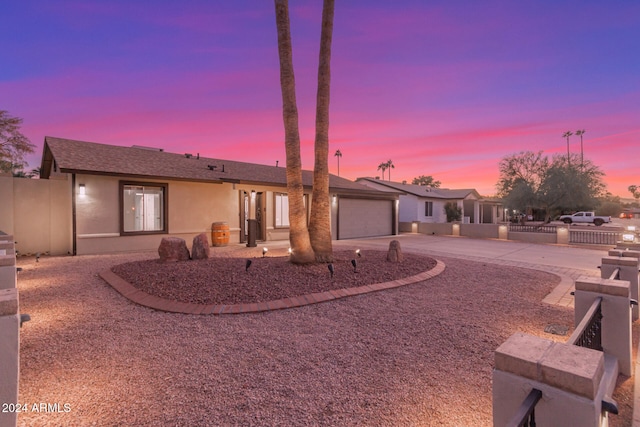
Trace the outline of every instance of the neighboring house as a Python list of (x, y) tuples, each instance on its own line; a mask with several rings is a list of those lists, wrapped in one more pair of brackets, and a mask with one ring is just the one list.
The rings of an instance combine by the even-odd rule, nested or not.
[(399, 222), (447, 223), (447, 219), (444, 207), (447, 202), (454, 202), (462, 211), (462, 222), (475, 224), (484, 223), (497, 223), (502, 220), (503, 212), (501, 200), (493, 198), (483, 198), (475, 189), (447, 189), (400, 183), (371, 178), (358, 178), (356, 182), (380, 190), (388, 189), (400, 192), (399, 205)]
[[(257, 224), (256, 241), (288, 240), (288, 204), (285, 168), (201, 157), (197, 154), (176, 154), (146, 147), (124, 147), (50, 137), (45, 137), (40, 179), (56, 183), (56, 193), (50, 196), (53, 213), (49, 221), (54, 234), (63, 234), (54, 238), (64, 242), (53, 252), (60, 252), (59, 247), (69, 246), (67, 252), (74, 254), (87, 254), (156, 249), (163, 236), (178, 236), (190, 240), (197, 234), (210, 231), (214, 222), (228, 223), (231, 243), (247, 242), (248, 220), (255, 219)], [(330, 180), (332, 235), (334, 239), (341, 239), (398, 234), (397, 192), (379, 191), (331, 174)], [(303, 171), (306, 205), (311, 207), (312, 171)], [(28, 222), (19, 212), (10, 222), (26, 234), (29, 228), (16, 225)], [(42, 196), (29, 198), (47, 206)], [(36, 240), (39, 236), (32, 236), (23, 241)]]

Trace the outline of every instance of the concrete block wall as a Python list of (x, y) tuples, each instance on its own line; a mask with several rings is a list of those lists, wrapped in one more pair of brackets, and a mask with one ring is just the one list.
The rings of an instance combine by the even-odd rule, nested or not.
[(632, 375), (632, 334), (631, 285), (629, 281), (604, 278), (605, 274), (610, 275), (609, 269), (625, 266), (635, 270), (637, 275), (638, 258), (608, 257), (603, 259), (603, 278), (582, 276), (575, 281), (575, 325), (579, 324), (597, 298), (601, 298), (602, 352), (581, 347), (567, 343), (561, 343), (521, 333), (514, 334), (496, 350), (493, 380), (493, 417), (495, 426), (506, 425), (516, 413), (518, 409), (531, 390), (535, 388), (542, 392), (542, 398), (535, 407), (536, 420), (542, 425), (608, 426), (608, 414), (602, 411), (603, 399), (609, 400), (614, 390), (618, 373), (628, 376)]
[(0, 235), (0, 405), (8, 410), (0, 412), (0, 427), (15, 427), (17, 423), (17, 412), (12, 410), (10, 405), (18, 403), (19, 357), (19, 329), (20, 319), (18, 299), (18, 291), (16, 285), (17, 275), (15, 250), (13, 244), (13, 236)]
[(495, 367), (493, 375), (493, 426), (506, 426), (531, 390), (535, 388), (542, 391), (542, 398), (535, 407), (536, 422), (540, 425), (569, 426), (600, 426), (603, 418), (601, 403), (607, 392), (607, 384), (604, 380), (605, 368), (604, 354), (597, 351), (553, 341), (521, 333), (515, 333), (495, 351)]

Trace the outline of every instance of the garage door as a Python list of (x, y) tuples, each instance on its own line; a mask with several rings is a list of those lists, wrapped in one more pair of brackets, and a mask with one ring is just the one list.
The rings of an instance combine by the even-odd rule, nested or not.
[(367, 237), (389, 235), (393, 234), (393, 201), (387, 200), (352, 199), (344, 198), (340, 198), (338, 210), (338, 238), (341, 239)]

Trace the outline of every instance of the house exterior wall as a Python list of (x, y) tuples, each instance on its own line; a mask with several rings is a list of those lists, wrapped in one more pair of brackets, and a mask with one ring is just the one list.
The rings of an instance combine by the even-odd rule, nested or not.
[(419, 201), (417, 196), (411, 195), (402, 195), (399, 197), (400, 203), (399, 214), (400, 222), (407, 222), (420, 221), (419, 216)]
[[(425, 223), (446, 223), (447, 221), (446, 214), (444, 208), (445, 203), (448, 202), (438, 199), (431, 199), (417, 196), (410, 194), (405, 195), (400, 195), (399, 200), (399, 214), (400, 222), (412, 222), (417, 221)], [(432, 216), (425, 216), (425, 202), (432, 202)]]
[[(274, 192), (286, 192), (286, 188), (255, 185), (251, 186), (227, 183), (222, 184), (164, 180), (147, 180), (123, 179), (116, 177), (78, 174), (76, 178), (76, 187), (81, 184), (85, 184), (86, 196), (79, 196), (76, 188), (76, 209), (77, 254), (87, 254), (147, 250), (156, 250), (162, 237), (171, 236), (183, 238), (190, 244), (193, 237), (203, 232), (210, 236), (212, 222), (227, 222), (230, 230), (230, 243), (238, 243), (240, 239), (240, 213), (243, 191), (250, 195), (252, 191), (261, 193), (264, 201), (261, 213), (264, 223), (263, 229), (267, 241), (288, 239), (289, 228), (275, 228)], [(120, 216), (119, 181), (168, 184), (166, 198), (167, 208), (168, 233), (159, 234), (129, 235), (120, 236)]]
[[(49, 179), (26, 179), (0, 175), (0, 230), (15, 237), (20, 254), (33, 254), (38, 253), (56, 255), (113, 253), (131, 251), (157, 250), (162, 237), (171, 236), (184, 238), (189, 247), (194, 236), (205, 231), (210, 239), (213, 222), (228, 222), (231, 245), (241, 241), (241, 216), (244, 212), (243, 200), (244, 194), (261, 193), (263, 204), (260, 213), (262, 224), (262, 240), (287, 240), (289, 236), (289, 227), (275, 227), (275, 198), (277, 193), (286, 193), (286, 187), (235, 183), (206, 183), (172, 180), (121, 177), (106, 175), (60, 173), (52, 171)], [(120, 181), (131, 183), (166, 184), (167, 233), (121, 235), (121, 216)], [(331, 205), (332, 237), (338, 239), (338, 208), (341, 195), (333, 193)], [(397, 233), (397, 206), (389, 215), (395, 225), (393, 229)], [(311, 194), (307, 194), (307, 208), (311, 206)], [(80, 185), (84, 186), (84, 194), (80, 195)]]

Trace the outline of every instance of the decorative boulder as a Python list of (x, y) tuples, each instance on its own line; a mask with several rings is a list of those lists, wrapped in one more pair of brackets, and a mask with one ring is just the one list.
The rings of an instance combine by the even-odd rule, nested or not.
[(208, 259), (210, 256), (210, 249), (208, 239), (206, 233), (202, 233), (194, 237), (192, 246), (191, 255), (193, 260), (204, 259)]
[(402, 251), (400, 246), (400, 242), (396, 240), (392, 240), (389, 244), (389, 247), (387, 257), (387, 261), (392, 262), (402, 262), (403, 258), (403, 256)]
[(184, 239), (173, 237), (163, 237), (158, 250), (161, 262), (173, 262), (189, 260), (190, 258), (189, 252)]

